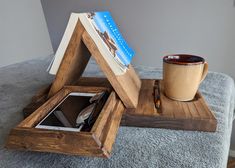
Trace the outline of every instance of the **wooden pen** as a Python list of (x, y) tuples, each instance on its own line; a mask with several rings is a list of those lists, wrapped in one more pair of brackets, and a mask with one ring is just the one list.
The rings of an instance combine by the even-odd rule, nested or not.
[(154, 90), (154, 100), (155, 106), (159, 113), (161, 113), (160, 106), (161, 106), (160, 95), (160, 85), (158, 80), (155, 81)]

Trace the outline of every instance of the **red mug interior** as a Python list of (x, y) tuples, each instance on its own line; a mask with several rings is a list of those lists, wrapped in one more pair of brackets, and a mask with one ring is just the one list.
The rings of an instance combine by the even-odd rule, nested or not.
[(199, 56), (184, 54), (176, 54), (174, 55), (168, 55), (163, 58), (163, 60), (165, 63), (176, 64), (188, 65), (193, 64), (201, 64), (205, 63), (205, 59)]

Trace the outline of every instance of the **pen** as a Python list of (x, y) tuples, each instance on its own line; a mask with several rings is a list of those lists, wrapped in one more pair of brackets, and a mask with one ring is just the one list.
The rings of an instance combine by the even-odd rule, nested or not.
[(158, 80), (155, 81), (154, 90), (154, 100), (155, 108), (159, 111), (157, 112), (161, 113), (160, 106), (161, 108), (160, 94), (160, 84)]

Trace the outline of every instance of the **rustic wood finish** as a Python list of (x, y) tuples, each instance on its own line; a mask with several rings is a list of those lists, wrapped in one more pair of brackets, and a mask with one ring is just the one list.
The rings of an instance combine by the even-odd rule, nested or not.
[[(216, 129), (217, 121), (212, 111), (208, 107), (202, 95), (198, 92), (194, 100), (190, 102), (180, 102), (169, 99), (165, 96), (163, 91), (163, 87), (161, 84), (161, 108), (158, 112), (154, 105), (154, 97), (153, 93), (155, 80), (151, 79), (142, 79), (142, 86), (140, 92), (138, 105), (136, 109), (130, 108), (126, 109), (123, 115), (121, 125), (127, 126), (148, 127), (165, 128), (174, 129), (193, 130), (214, 132)], [(78, 85), (95, 86), (97, 81), (97, 86), (104, 87), (111, 87), (107, 79), (105, 78), (98, 78), (84, 77), (79, 79), (76, 83)], [(28, 111), (29, 114), (33, 110)]]
[(85, 30), (81, 38), (89, 50), (91, 54), (95, 59), (97, 63), (100, 67), (106, 76), (116, 92), (119, 96), (124, 104), (127, 108), (136, 108), (138, 103), (139, 91), (141, 86), (141, 82), (139, 78), (130, 64), (129, 68), (126, 73), (122, 75), (116, 76), (108, 64), (99, 51), (95, 43), (90, 36)]
[(125, 108), (122, 102), (120, 100), (115, 106), (115, 110), (113, 110), (111, 115), (109, 116), (109, 120), (113, 122), (110, 122), (105, 126), (102, 137), (103, 149), (106, 151), (111, 151), (112, 149), (112, 147), (115, 141), (116, 135), (117, 132), (120, 124), (123, 113), (125, 109)]
[(136, 109), (127, 109), (123, 116), (122, 123), (121, 125), (130, 126), (147, 127), (166, 128), (173, 129), (192, 130), (213, 132), (216, 131), (217, 121), (214, 115), (211, 111), (206, 104), (204, 99), (199, 92), (196, 95), (194, 100), (189, 102), (183, 102), (175, 101), (170, 99), (165, 96), (162, 81), (160, 81), (160, 85), (161, 93), (160, 97), (161, 103), (161, 112), (158, 112), (154, 106), (153, 95), (153, 88), (155, 80), (150, 79), (148, 80), (142, 80), (142, 87), (140, 91), (139, 103)]
[(106, 61), (100, 53), (98, 48), (92, 39), (86, 31), (79, 20), (74, 31), (71, 39), (65, 53), (62, 61), (48, 95), (48, 98), (52, 96), (56, 93), (65, 85), (74, 85), (74, 82), (79, 79), (83, 72), (90, 58), (90, 55), (92, 55), (106, 76), (116, 92), (124, 103), (126, 107), (131, 108), (136, 108), (138, 103), (139, 92), (141, 85), (141, 81), (135, 71), (133, 67), (129, 64), (129, 68), (125, 74), (116, 76)]
[(106, 90), (110, 92), (110, 88), (97, 87), (69, 86), (67, 86), (62, 89), (28, 117), (23, 121), (15, 128), (11, 131), (7, 142), (6, 147), (12, 149), (28, 150), (35, 151), (52, 152), (68, 154), (89, 156), (106, 157), (110, 156), (113, 143), (114, 143), (124, 109), (124, 106), (120, 100), (116, 96), (115, 92), (111, 92), (108, 99), (98, 117), (90, 132), (78, 132), (62, 131), (41, 129), (35, 128), (36, 124), (40, 122), (53, 108), (71, 92), (84, 92), (95, 93), (100, 92)]
[(52, 96), (60, 90), (63, 86), (72, 84), (77, 80), (78, 80), (84, 71), (87, 64), (90, 58), (90, 54), (87, 48), (82, 41), (82, 35), (84, 31), (84, 27), (82, 25), (80, 21), (78, 21), (74, 31), (71, 39), (67, 48), (60, 66), (57, 73), (54, 81), (52, 84), (48, 97)]

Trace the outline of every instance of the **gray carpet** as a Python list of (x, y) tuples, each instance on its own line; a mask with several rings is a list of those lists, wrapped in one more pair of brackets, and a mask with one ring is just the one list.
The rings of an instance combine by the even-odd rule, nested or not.
[[(187, 131), (179, 131), (163, 129), (151, 129), (123, 127), (120, 128), (113, 150), (111, 159), (90, 158), (74, 156), (68, 156), (59, 154), (32, 152), (28, 152), (9, 150), (4, 149), (3, 145), (9, 131), (22, 120), (23, 116), (21, 111), (23, 107), (29, 103), (31, 98), (40, 87), (51, 82), (53, 78), (46, 73), (45, 70), (49, 62), (48, 57), (47, 59), (35, 60), (0, 68), (0, 147), (0, 167), (8, 168), (21, 167), (19, 168), (30, 167), (38, 168), (49, 167), (53, 167), (57, 168), (64, 167), (135, 167), (147, 167), (174, 168), (183, 167), (187, 168), (191, 167), (196, 168), (221, 168), (226, 166), (228, 155), (233, 117), (234, 103), (234, 83), (232, 79), (226, 75), (220, 73), (210, 72), (205, 81), (201, 84), (200, 90), (213, 111), (214, 111), (218, 122), (218, 127), (216, 133), (195, 132)], [(137, 70), (142, 78), (157, 78), (161, 77), (161, 71), (153, 68), (136, 67)], [(98, 69), (92, 61), (85, 74), (92, 76), (102, 75), (101, 73), (97, 73)]]

